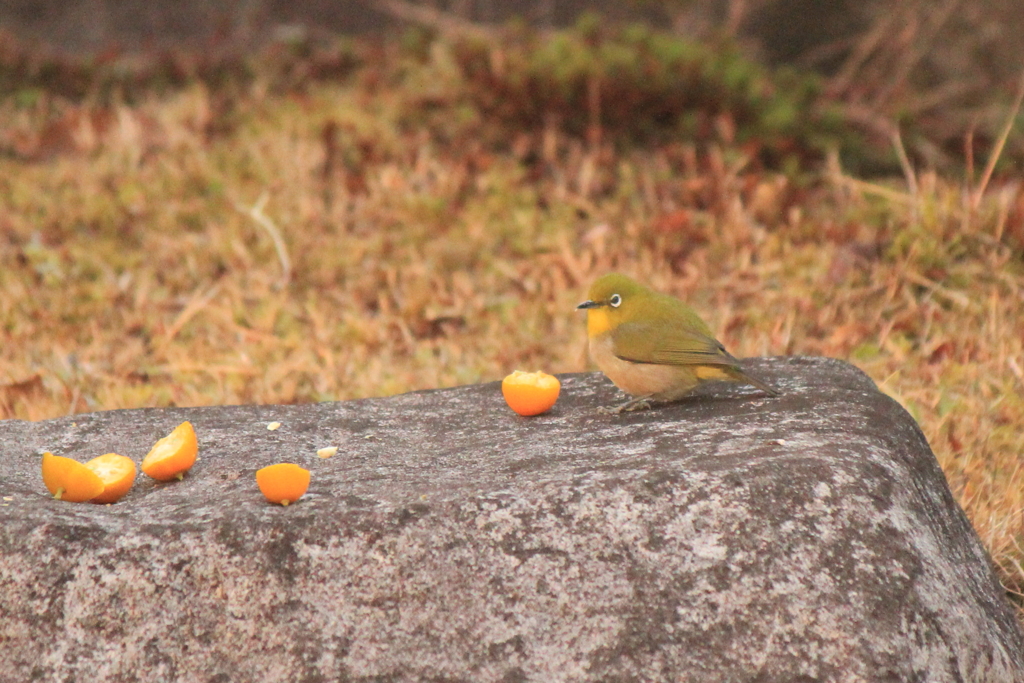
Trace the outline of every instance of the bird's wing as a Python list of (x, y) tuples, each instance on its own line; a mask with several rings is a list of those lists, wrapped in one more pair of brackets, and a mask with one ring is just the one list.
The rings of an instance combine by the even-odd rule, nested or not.
[(737, 360), (727, 352), (721, 343), (706, 334), (661, 321), (642, 323), (632, 322), (620, 324), (613, 333), (613, 353), (620, 359), (637, 363), (672, 365), (714, 365), (737, 366)]

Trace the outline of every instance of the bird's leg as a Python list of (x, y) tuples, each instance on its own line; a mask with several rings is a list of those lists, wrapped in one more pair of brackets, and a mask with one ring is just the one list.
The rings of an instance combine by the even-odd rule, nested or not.
[(648, 397), (638, 397), (623, 404), (618, 407), (615, 412), (619, 414), (623, 412), (631, 412), (645, 410), (649, 410), (651, 407), (651, 403)]
[(636, 397), (614, 408), (599, 408), (599, 411), (606, 414), (615, 415), (625, 412), (630, 412), (650, 409), (651, 405), (650, 400), (653, 394)]

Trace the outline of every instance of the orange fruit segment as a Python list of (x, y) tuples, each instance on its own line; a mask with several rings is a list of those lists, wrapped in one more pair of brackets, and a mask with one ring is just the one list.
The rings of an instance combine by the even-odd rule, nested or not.
[(280, 463), (259, 469), (256, 473), (257, 486), (269, 502), (286, 506), (298, 500), (307, 491), (310, 480), (310, 472), (300, 466), (289, 463)]
[(104, 489), (103, 481), (90, 469), (84, 465), (70, 458), (60, 456), (56, 456), (49, 452), (45, 452), (42, 457), (42, 476), (45, 485), (54, 498), (71, 502), (86, 502), (103, 493)]
[(524, 416), (534, 416), (545, 412), (551, 408), (557, 400), (560, 390), (560, 381), (555, 377), (541, 371), (530, 373), (517, 370), (504, 378), (502, 385), (502, 393), (508, 405), (517, 413)]
[(102, 493), (91, 500), (91, 502), (100, 504), (113, 503), (123, 497), (130, 489), (136, 477), (137, 471), (135, 464), (130, 458), (114, 453), (108, 453), (89, 460), (85, 466), (97, 475), (105, 485)]
[(196, 434), (190, 422), (186, 421), (182, 423), (169, 434), (156, 442), (141, 464), (142, 471), (150, 477), (159, 481), (167, 481), (175, 478), (182, 479), (185, 472), (191, 468), (196, 460), (198, 449)]

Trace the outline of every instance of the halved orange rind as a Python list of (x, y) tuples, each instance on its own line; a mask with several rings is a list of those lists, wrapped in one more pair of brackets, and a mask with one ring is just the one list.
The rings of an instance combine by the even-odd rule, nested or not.
[(308, 488), (310, 480), (310, 472), (300, 466), (289, 463), (280, 463), (259, 469), (255, 474), (258, 487), (268, 501), (285, 506), (295, 502), (304, 495)]
[(517, 413), (524, 416), (534, 416), (545, 412), (551, 408), (557, 400), (560, 390), (560, 382), (556, 377), (540, 371), (531, 373), (517, 370), (504, 378), (502, 385), (502, 393), (509, 407)]
[(100, 504), (114, 503), (128, 493), (137, 476), (137, 469), (134, 462), (130, 458), (114, 453), (108, 453), (89, 460), (85, 466), (97, 475), (105, 485), (102, 493), (89, 501)]
[(195, 432), (190, 422), (186, 421), (182, 423), (169, 434), (156, 442), (141, 464), (142, 471), (150, 477), (159, 481), (168, 481), (176, 478), (180, 480), (183, 476), (195, 463), (198, 450), (198, 445)]
[(85, 465), (67, 457), (56, 456), (49, 452), (45, 452), (42, 457), (41, 471), (44, 484), (55, 499), (73, 502), (85, 502), (93, 499), (102, 494), (104, 490), (104, 484), (100, 477)]

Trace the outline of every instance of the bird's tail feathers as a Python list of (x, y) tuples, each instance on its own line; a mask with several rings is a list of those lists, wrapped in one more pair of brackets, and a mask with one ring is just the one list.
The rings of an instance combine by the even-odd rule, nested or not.
[(738, 381), (744, 382), (753, 386), (765, 393), (771, 397), (778, 397), (781, 393), (766, 383), (737, 368), (729, 368), (727, 371), (732, 378)]

